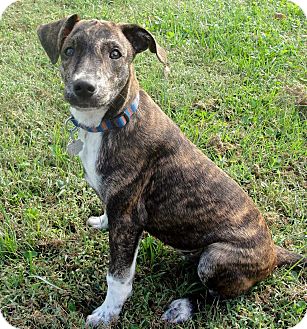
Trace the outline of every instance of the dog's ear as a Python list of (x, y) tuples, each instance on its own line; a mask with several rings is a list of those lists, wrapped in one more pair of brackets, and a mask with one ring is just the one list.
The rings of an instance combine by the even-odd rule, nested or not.
[(52, 64), (56, 63), (59, 57), (60, 52), (65, 39), (70, 33), (75, 25), (80, 19), (78, 15), (74, 14), (67, 17), (63, 19), (47, 24), (41, 25), (39, 26), (37, 31), (39, 39), (44, 49), (51, 60)]
[(122, 24), (121, 27), (123, 33), (129, 41), (135, 51), (135, 53), (139, 53), (144, 51), (149, 48), (152, 53), (155, 53), (160, 62), (164, 64), (165, 68), (167, 65), (167, 57), (166, 52), (163, 48), (159, 46), (154, 37), (145, 29), (137, 25), (133, 24)]

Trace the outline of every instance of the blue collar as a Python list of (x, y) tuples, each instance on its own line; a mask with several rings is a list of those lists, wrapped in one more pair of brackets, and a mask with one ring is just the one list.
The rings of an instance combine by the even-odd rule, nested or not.
[(81, 128), (89, 132), (104, 132), (111, 129), (124, 127), (130, 120), (131, 116), (137, 111), (139, 103), (139, 92), (131, 104), (131, 105), (124, 109), (124, 111), (117, 116), (111, 119), (102, 120), (98, 126), (94, 127), (89, 127), (84, 125), (80, 123), (75, 119), (73, 115), (67, 120), (72, 122), (76, 128)]

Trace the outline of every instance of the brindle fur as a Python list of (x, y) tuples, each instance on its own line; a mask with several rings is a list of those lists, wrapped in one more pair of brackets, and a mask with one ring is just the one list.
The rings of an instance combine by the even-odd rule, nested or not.
[[(105, 117), (114, 117), (130, 104), (139, 91), (140, 99), (138, 111), (124, 128), (111, 130), (101, 136), (101, 145), (96, 167), (97, 172), (100, 176), (100, 188), (96, 191), (105, 205), (109, 221), (110, 262), (109, 273), (118, 278), (124, 278), (133, 261), (134, 255), (143, 231), (148, 232), (170, 246), (180, 249), (201, 251), (198, 268), (199, 278), (220, 295), (226, 297), (232, 297), (244, 292), (257, 282), (264, 279), (272, 272), (276, 265), (297, 262), (301, 257), (274, 245), (268, 228), (261, 214), (252, 201), (239, 185), (220, 169), (189, 141), (171, 119), (166, 116), (155, 102), (138, 85), (132, 64), (135, 54), (148, 48), (157, 55), (160, 61), (166, 64), (166, 55), (147, 31), (136, 26), (94, 21), (78, 21), (78, 16), (74, 15), (61, 21), (41, 26), (39, 30), (39, 37), (51, 60), (55, 62), (61, 53), (63, 68), (62, 73), (66, 88), (66, 98), (73, 105), (94, 107), (103, 105), (99, 97), (91, 100), (89, 105), (71, 96), (68, 89), (73, 72), (87, 67), (87, 74), (95, 79), (102, 74), (106, 74), (112, 79), (116, 78), (119, 84), (112, 86), (115, 95), (109, 104)], [(95, 47), (110, 43), (110, 38), (120, 44), (125, 55), (124, 63), (110, 67), (101, 60)], [(69, 61), (63, 57), (62, 48), (73, 43), (79, 50), (78, 55)]]

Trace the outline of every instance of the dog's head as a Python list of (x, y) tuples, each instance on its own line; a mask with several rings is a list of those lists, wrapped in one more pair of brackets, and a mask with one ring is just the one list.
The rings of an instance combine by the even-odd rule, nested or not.
[(142, 27), (132, 24), (116, 24), (112, 22), (93, 20), (82, 20), (75, 14), (58, 21), (43, 25), (38, 28), (38, 35), (42, 45), (54, 65), (61, 56), (61, 72), (65, 85), (65, 99), (73, 106), (80, 110), (104, 108), (109, 107), (114, 99), (120, 94), (129, 81), (131, 71), (130, 67), (135, 55), (147, 49), (156, 54), (159, 60), (166, 66), (166, 53), (157, 43), (152, 35)]

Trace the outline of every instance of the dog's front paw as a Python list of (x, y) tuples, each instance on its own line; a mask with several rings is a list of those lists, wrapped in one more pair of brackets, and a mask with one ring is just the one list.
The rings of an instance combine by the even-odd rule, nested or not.
[(108, 229), (108, 218), (106, 214), (106, 213), (101, 216), (95, 217), (93, 216), (88, 219), (87, 222), (88, 225), (96, 229)]
[(86, 324), (87, 327), (95, 327), (101, 324), (105, 325), (106, 326), (110, 324), (111, 322), (115, 322), (117, 320), (119, 312), (116, 311), (118, 310), (112, 309), (104, 305), (106, 304), (102, 304), (101, 306), (94, 310), (92, 314), (87, 317)]

